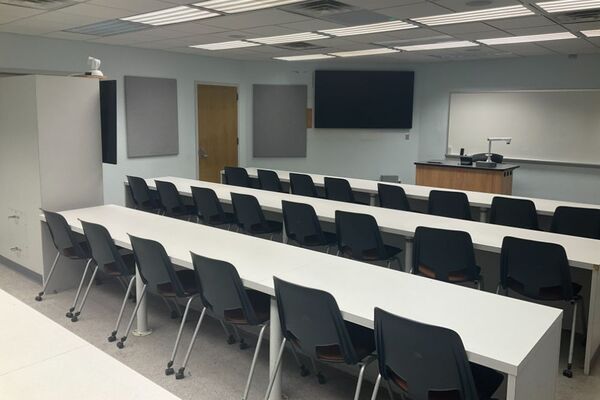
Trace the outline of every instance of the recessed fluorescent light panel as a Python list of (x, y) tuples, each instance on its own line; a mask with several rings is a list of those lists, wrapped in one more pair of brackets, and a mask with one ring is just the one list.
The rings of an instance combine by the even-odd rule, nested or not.
[(338, 57), (350, 57), (365, 56), (385, 54), (396, 53), (398, 52), (398, 50), (387, 48), (376, 48), (374, 49), (361, 50), (355, 51), (350, 51), (340, 52), (328, 53)]
[(263, 44), (277, 44), (298, 42), (315, 40), (328, 38), (330, 37), (318, 33), (310, 32), (305, 32), (301, 33), (285, 35), (247, 39), (250, 41)]
[(207, 50), (223, 50), (241, 48), (249, 47), (260, 46), (260, 44), (237, 40), (238, 41), (232, 41), (215, 43), (194, 45), (189, 47)]
[(449, 41), (447, 42), (441, 42), (428, 44), (418, 45), (399, 46), (395, 48), (397, 49), (405, 51), (423, 51), (432, 50), (447, 49), (469, 47), (474, 47), (479, 45), (473, 42), (467, 41)]
[(307, 55), (290, 56), (280, 57), (274, 57), (274, 59), (288, 61), (302, 61), (313, 60), (326, 59), (335, 58), (334, 56), (326, 54), (311, 54)]
[(591, 9), (600, 8), (600, 0), (561, 0), (557, 1), (553, 1), (541, 2), (535, 4), (545, 11), (551, 13), (556, 13), (572, 11), (579, 10), (584, 10)]
[(341, 37), (348, 36), (368, 34), (401, 30), (415, 28), (418, 26), (401, 21), (391, 21), (389, 22), (379, 23), (355, 26), (318, 31), (328, 35)]
[(596, 29), (594, 30), (589, 30), (581, 31), (581, 33), (587, 37), (600, 37), (600, 29)]
[(225, 13), (236, 13), (256, 10), (280, 6), (300, 2), (305, 0), (209, 0), (193, 4), (196, 6), (213, 10)]
[(476, 40), (479, 42), (491, 46), (496, 45), (509, 44), (526, 43), (548, 41), (567, 39), (577, 38), (578, 37), (569, 32), (563, 32), (559, 33), (543, 34), (536, 35), (518, 36), (487, 39)]
[(473, 11), (447, 14), (418, 18), (411, 18), (412, 20), (428, 26), (432, 26), (452, 24), (500, 19), (531, 15), (535, 13), (520, 4), (516, 6), (512, 6), (495, 8)]
[(197, 8), (185, 6), (180, 6), (152, 12), (136, 15), (120, 19), (122, 20), (129, 21), (150, 25), (157, 26), (185, 22), (218, 16), (219, 14), (214, 12), (203, 10)]

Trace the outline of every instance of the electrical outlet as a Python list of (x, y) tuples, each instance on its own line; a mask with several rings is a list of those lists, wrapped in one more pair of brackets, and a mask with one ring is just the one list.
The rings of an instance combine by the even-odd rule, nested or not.
[(410, 140), (410, 135), (411, 134), (407, 133), (405, 135), (405, 140)]

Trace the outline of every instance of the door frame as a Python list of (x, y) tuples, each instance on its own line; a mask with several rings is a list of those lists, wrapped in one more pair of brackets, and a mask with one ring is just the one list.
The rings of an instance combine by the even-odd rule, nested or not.
[(200, 167), (199, 163), (200, 159), (199, 154), (199, 126), (198, 103), (198, 90), (199, 85), (214, 86), (235, 87), (237, 90), (238, 99), (237, 110), (237, 128), (236, 126), (237, 134), (237, 150), (238, 166), (240, 159), (240, 115), (239, 96), (240, 84), (236, 83), (226, 82), (202, 81), (194, 80), (194, 88), (195, 130), (195, 141), (194, 139), (195, 147), (194, 149), (195, 153), (195, 163), (196, 179), (200, 180)]

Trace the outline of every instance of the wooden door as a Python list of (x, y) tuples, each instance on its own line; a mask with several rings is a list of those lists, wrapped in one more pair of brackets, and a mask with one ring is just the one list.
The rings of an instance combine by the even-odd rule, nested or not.
[(229, 86), (197, 85), (198, 152), (199, 168), (199, 180), (215, 182), (220, 182), (220, 171), (226, 166), (238, 166), (237, 109), (237, 88)]

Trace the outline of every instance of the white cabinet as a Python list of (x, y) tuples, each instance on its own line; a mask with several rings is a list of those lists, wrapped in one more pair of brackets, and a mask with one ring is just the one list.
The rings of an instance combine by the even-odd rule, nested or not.
[(0, 78), (0, 255), (39, 274), (44, 275), (44, 260), (42, 249), (42, 227), (39, 220), (40, 208), (57, 211), (103, 204), (99, 86), (97, 80), (83, 78), (31, 75), (25, 76)]

